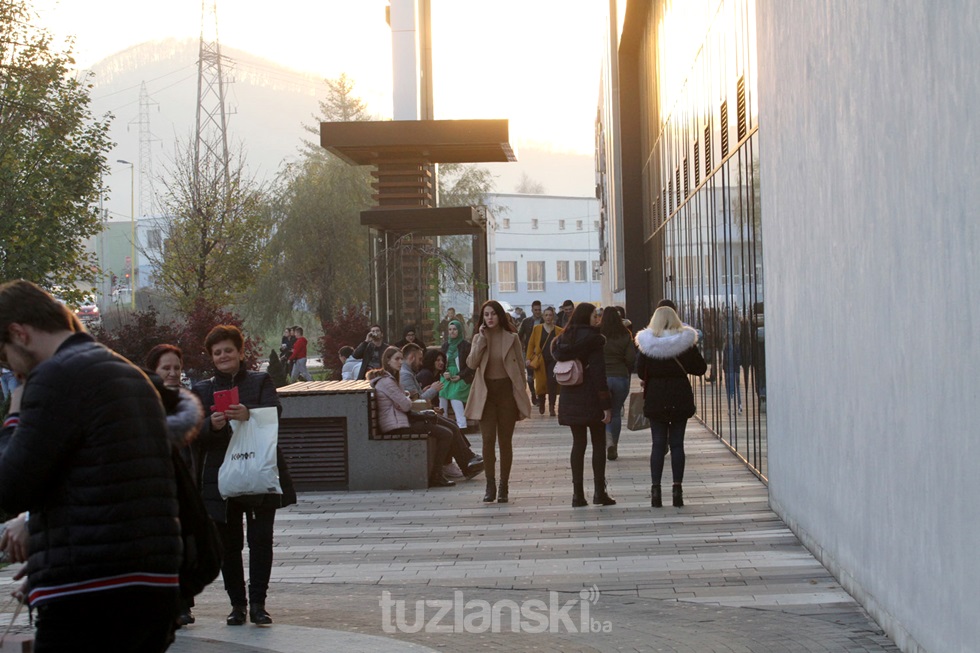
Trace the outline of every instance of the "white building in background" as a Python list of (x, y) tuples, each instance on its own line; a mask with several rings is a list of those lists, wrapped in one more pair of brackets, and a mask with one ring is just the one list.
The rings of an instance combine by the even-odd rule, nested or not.
[(488, 197), (489, 210), (488, 241), (490, 297), (524, 309), (529, 314), (532, 301), (540, 300), (544, 306), (552, 305), (558, 307), (564, 300), (600, 302), (602, 297), (602, 275), (599, 244), (600, 216), (598, 200), (592, 197), (576, 197), (529, 194), (493, 194)]

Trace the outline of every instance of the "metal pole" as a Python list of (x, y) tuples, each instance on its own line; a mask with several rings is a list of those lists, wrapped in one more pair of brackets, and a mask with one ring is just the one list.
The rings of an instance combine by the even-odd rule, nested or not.
[(131, 309), (135, 310), (136, 304), (136, 288), (135, 265), (135, 250), (136, 234), (135, 211), (135, 177), (134, 164), (125, 160), (117, 160), (117, 162), (130, 166), (131, 175), (131, 246), (130, 269), (130, 279)]
[(135, 311), (136, 303), (136, 291), (135, 258), (136, 227), (135, 218), (135, 178), (134, 165), (130, 162), (131, 180), (131, 280), (130, 284), (131, 288), (131, 309)]

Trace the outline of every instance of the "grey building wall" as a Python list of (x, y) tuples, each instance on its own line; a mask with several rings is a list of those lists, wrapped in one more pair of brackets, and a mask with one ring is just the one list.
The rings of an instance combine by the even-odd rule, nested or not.
[(976, 420), (980, 398), (980, 126), (976, 109), (980, 104), (980, 4), (974, 0), (914, 1), (758, 0), (758, 29), (762, 198), (764, 210), (769, 407), (770, 495), (774, 507), (906, 651), (976, 651), (980, 638), (980, 518), (980, 439)]

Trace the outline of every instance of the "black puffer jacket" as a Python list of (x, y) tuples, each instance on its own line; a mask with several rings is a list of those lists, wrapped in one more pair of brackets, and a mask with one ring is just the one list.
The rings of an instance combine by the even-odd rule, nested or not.
[(611, 409), (611, 396), (608, 389), (606, 378), (604, 350), (605, 340), (596, 326), (576, 326), (568, 329), (552, 342), (552, 352), (557, 362), (578, 359), (583, 365), (584, 380), (582, 384), (575, 386), (560, 386), (561, 399), (558, 412), (559, 423), (563, 425), (587, 425), (601, 423), (605, 409)]
[(170, 576), (176, 584), (181, 552), (175, 482), (163, 406), (156, 390), (139, 369), (81, 332), (70, 336), (51, 358), (37, 365), (26, 381), (18, 424), (0, 432), (0, 508), (12, 514), (30, 510), (28, 575), (31, 605), (38, 605), (64, 597), (67, 591), (91, 591), (90, 583), (138, 575), (155, 575), (155, 582)]
[(636, 365), (638, 377), (645, 382), (644, 395), (644, 414), (652, 419), (671, 421), (690, 418), (697, 412), (692, 389), (687, 375), (702, 376), (706, 370), (706, 363), (696, 346), (698, 337), (695, 329), (685, 326), (677, 331), (667, 331), (658, 338), (648, 329), (641, 330), (636, 337), (638, 352)]
[[(215, 391), (238, 387), (240, 403), (248, 408), (267, 407), (276, 407), (280, 415), (282, 409), (274, 383), (267, 373), (240, 369), (234, 378), (219, 371), (213, 378), (196, 383), (192, 391), (197, 395), (204, 407), (206, 415), (204, 425), (197, 439), (195, 456), (198, 463), (199, 484), (209, 515), (217, 522), (227, 522), (227, 502), (222, 498), (218, 489), (218, 471), (223, 461), (232, 433), (229, 424), (219, 431), (210, 430), (210, 421)], [(234, 499), (251, 507), (279, 508), (296, 503), (297, 498), (282, 450), (277, 447), (277, 459), (282, 495), (270, 494), (238, 497)]]

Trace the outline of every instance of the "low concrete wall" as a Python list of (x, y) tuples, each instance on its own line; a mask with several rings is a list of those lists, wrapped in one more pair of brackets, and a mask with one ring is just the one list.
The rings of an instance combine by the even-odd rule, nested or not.
[(303, 384), (294, 384), (289, 392), (280, 394), (283, 410), (282, 419), (299, 418), (314, 418), (328, 416), (342, 416), (346, 418), (347, 430), (348, 490), (390, 490), (423, 489), (428, 488), (428, 438), (424, 436), (411, 439), (371, 439), (369, 391), (328, 394), (312, 392), (305, 394), (294, 389)]

